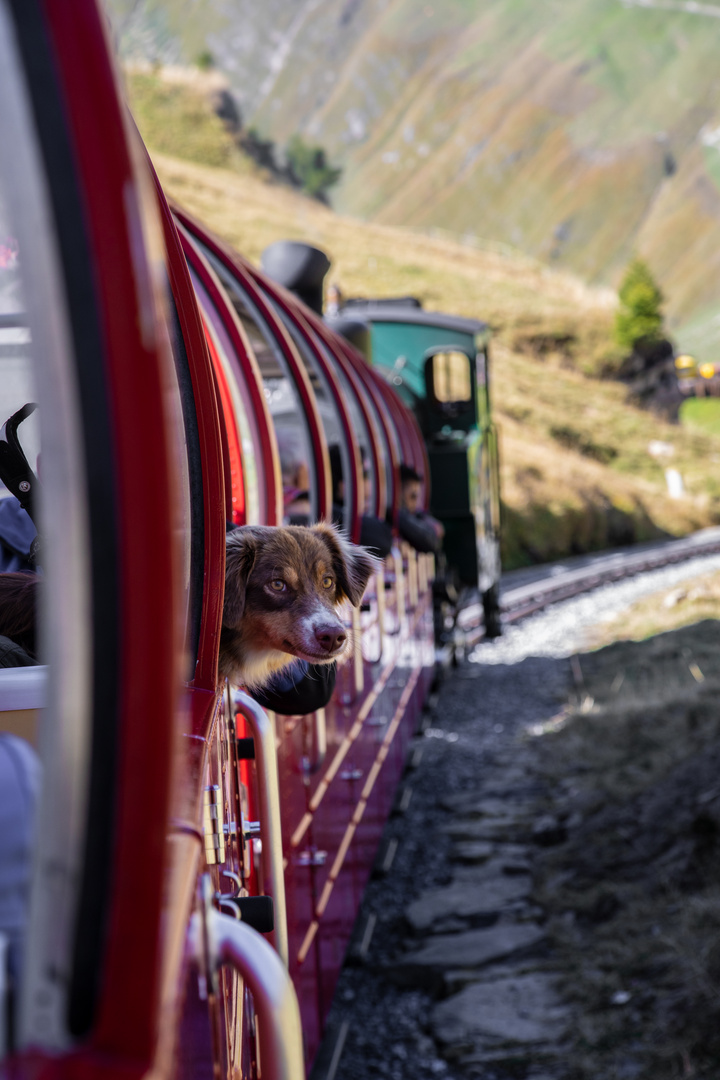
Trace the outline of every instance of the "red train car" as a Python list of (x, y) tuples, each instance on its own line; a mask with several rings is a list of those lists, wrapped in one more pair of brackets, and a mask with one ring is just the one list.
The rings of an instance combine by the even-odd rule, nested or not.
[(245, 692), (218, 682), (226, 524), (281, 524), (299, 509), (314, 521), (332, 515), (331, 447), (341, 462), (344, 485), (343, 528), (358, 541), (364, 506), (377, 516), (398, 505), (400, 459), (423, 462), (423, 447), (409, 412), (348, 343), (179, 207), (169, 208), (123, 106), (95, 0), (0, 0), (0, 407), (4, 421), (32, 400), (38, 411), (0, 434), (0, 460), (10, 495), (29, 509), (39, 534), (31, 557), (42, 568), (39, 664), (0, 672), (0, 1076), (300, 1077), (313, 1061), (354, 918), (434, 667), (430, 560), (396, 544), (370, 584), (361, 609), (346, 612), (356, 643), (327, 708), (306, 716), (268, 715)]

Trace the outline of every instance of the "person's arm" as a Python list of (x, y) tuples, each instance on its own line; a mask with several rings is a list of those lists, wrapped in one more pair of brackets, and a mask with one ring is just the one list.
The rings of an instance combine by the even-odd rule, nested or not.
[(19, 644), (4, 636), (0, 636), (0, 668), (4, 668), (34, 666), (39, 666), (39, 662), (31, 657)]
[(276, 676), (263, 689), (253, 691), (252, 695), (261, 706), (284, 715), (302, 715), (313, 712), (327, 705), (333, 693), (336, 677), (336, 663), (314, 665), (299, 659), (295, 664)]
[(369, 515), (363, 515), (361, 519), (360, 538), (360, 543), (369, 549), (373, 555), (383, 559), (390, 553), (392, 546), (392, 528), (388, 523)]
[(407, 509), (401, 508), (398, 515), (398, 526), (401, 537), (419, 552), (425, 553), (439, 551), (441, 544), (441, 539), (436, 529), (431, 523), (411, 513)]

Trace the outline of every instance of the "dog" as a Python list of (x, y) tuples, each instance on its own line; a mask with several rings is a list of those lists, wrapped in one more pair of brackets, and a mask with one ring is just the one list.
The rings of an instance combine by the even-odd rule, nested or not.
[(226, 545), (225, 595), (219, 657), (219, 675), (251, 689), (261, 689), (274, 674), (300, 658), (314, 664), (327, 664), (343, 659), (351, 649), (349, 634), (335, 610), (347, 599), (354, 606), (359, 605), (369, 579), (380, 562), (366, 550), (347, 541), (335, 526), (322, 522), (311, 527), (299, 526), (270, 527), (246, 526), (228, 533)]

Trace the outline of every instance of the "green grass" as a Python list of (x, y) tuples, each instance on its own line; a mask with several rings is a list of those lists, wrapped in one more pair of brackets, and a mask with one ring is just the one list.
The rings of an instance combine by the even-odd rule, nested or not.
[(712, 397), (704, 398), (690, 398), (681, 404), (680, 415), (681, 423), (687, 428), (720, 437), (720, 398)]

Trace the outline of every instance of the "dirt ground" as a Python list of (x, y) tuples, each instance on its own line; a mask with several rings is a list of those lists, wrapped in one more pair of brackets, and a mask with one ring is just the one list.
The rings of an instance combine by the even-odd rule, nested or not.
[(545, 910), (565, 993), (573, 1009), (572, 1077), (704, 1078), (714, 1080), (720, 1076), (720, 665), (720, 623), (708, 620), (640, 642), (622, 642), (572, 660), (574, 688), (571, 702), (537, 740), (539, 771), (555, 790), (553, 811), (566, 825), (567, 839), (544, 853), (535, 866), (535, 897)]

